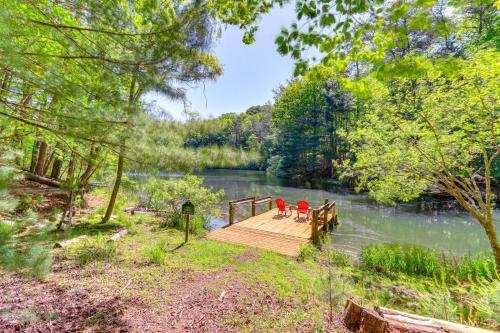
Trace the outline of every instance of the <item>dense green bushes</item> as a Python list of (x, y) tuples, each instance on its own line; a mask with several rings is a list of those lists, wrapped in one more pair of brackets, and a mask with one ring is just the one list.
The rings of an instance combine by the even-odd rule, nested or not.
[(219, 211), (218, 206), (224, 195), (223, 191), (214, 192), (211, 188), (203, 187), (203, 178), (192, 176), (186, 176), (182, 178), (175, 178), (163, 179), (151, 177), (148, 182), (141, 187), (139, 197), (140, 205), (162, 212), (165, 217), (164, 222), (165, 226), (173, 226), (182, 229), (185, 224), (184, 218), (181, 213), (181, 206), (186, 200), (190, 200), (195, 206), (195, 215), (192, 217), (190, 225), (190, 232), (197, 233), (203, 229), (206, 219), (210, 216), (219, 216)]
[(371, 245), (364, 248), (361, 254), (360, 263), (363, 268), (389, 274), (396, 273), (404, 273), (409, 275), (413, 275), (431, 277), (436, 277), (444, 275), (447, 279), (470, 280), (485, 279), (492, 281), (498, 278), (495, 268), (495, 263), (493, 255), (484, 253), (474, 256), (452, 257), (440, 256), (435, 250), (413, 245), (387, 244)]

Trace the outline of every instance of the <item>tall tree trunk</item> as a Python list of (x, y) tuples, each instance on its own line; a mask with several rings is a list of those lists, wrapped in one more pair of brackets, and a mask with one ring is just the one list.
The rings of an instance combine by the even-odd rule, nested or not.
[(107, 208), (105, 215), (102, 220), (102, 222), (108, 222), (112, 214), (114, 206), (118, 193), (121, 182), (122, 174), (123, 174), (124, 152), (124, 147), (123, 145), (120, 149), (119, 157), (118, 160), (116, 177), (111, 196)]
[[(123, 171), (123, 167), (126, 141), (123, 135), (120, 148), (117, 169), (116, 177), (112, 192), (104, 218), (103, 217), (102, 222), (106, 222), (110, 220), (121, 182)], [(131, 83), (129, 93), (129, 97), (128, 101), (129, 103), (128, 107), (126, 111), (127, 117), (130, 116), (130, 111), (132, 106), (132, 102), (139, 96), (136, 96), (136, 80), (133, 76)]]
[(491, 185), (491, 165), (497, 154), (498, 150), (490, 158), (486, 149), (483, 149), (483, 156), (485, 168), (485, 197), (486, 205), (485, 218), (485, 222), (484, 227), (489, 239), (495, 258), (497, 273), (500, 274), (500, 244), (498, 240), (495, 227), (493, 223), (492, 208), (493, 210), (493, 195)]
[(84, 193), (91, 177), (94, 172), (96, 163), (96, 159), (98, 156), (100, 149), (99, 147), (91, 147), (91, 152), (88, 159), (87, 166), (85, 170), (80, 179), (80, 183), (82, 194)]
[(35, 170), (35, 174), (42, 176), (43, 176), (44, 169), (47, 151), (48, 149), (48, 144), (44, 141), (42, 141), (40, 145), (37, 162)]
[(61, 158), (57, 158), (54, 163), (50, 177), (56, 179), (58, 179), (60, 175), (62, 167), (63, 162)]
[(71, 153), (71, 157), (68, 166), (66, 181), (67, 183), (71, 183), (74, 181), (74, 177), (76, 165), (76, 154), (73, 150)]
[(50, 155), (48, 159), (46, 161), (44, 165), (43, 171), (43, 175), (47, 174), (48, 171), (51, 167), (52, 163), (54, 160), (56, 156), (56, 152), (57, 151), (53, 150)]
[(38, 156), (38, 154), (40, 146), (40, 141), (36, 140), (33, 144), (31, 159), (30, 168), (29, 166), (29, 171), (33, 173), (35, 172)]
[(497, 236), (495, 228), (493, 224), (493, 220), (491, 218), (488, 222), (487, 220), (486, 223), (484, 227), (486, 232), (493, 252), (495, 259), (496, 266), (497, 272), (500, 276), (500, 243)]

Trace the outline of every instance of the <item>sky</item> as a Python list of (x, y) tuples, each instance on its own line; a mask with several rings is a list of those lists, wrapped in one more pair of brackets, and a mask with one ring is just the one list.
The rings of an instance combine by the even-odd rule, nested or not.
[[(215, 42), (213, 52), (218, 58), (224, 70), (223, 74), (214, 82), (206, 82), (187, 88), (187, 97), (190, 103), (191, 110), (199, 113), (202, 118), (216, 117), (224, 113), (234, 112), (238, 113), (243, 112), (251, 106), (264, 104), (273, 99), (273, 89), (286, 82), (293, 74), (294, 63), (288, 55), (284, 57), (278, 54), (274, 41), (282, 27), (288, 27), (294, 21), (295, 15), (293, 6), (281, 8), (275, 8), (261, 18), (255, 44), (245, 45), (242, 41), (243, 32), (236, 27), (231, 26), (222, 32), (222, 36)], [(165, 110), (178, 120), (185, 120), (183, 113), (184, 106), (182, 102), (174, 102), (161, 95), (155, 94), (150, 94), (146, 96), (146, 101), (155, 101), (157, 106)]]

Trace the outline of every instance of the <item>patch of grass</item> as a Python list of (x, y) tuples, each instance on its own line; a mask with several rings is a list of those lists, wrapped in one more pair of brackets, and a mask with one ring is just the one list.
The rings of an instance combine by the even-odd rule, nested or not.
[(347, 254), (344, 252), (338, 251), (333, 249), (330, 253), (330, 261), (332, 265), (343, 267), (347, 266), (351, 264), (351, 257)]
[(111, 242), (107, 242), (107, 238), (101, 235), (99, 235), (91, 239), (86, 240), (81, 247), (77, 248), (76, 253), (76, 257), (77, 261), (80, 265), (84, 265), (90, 262), (95, 261), (111, 261), (116, 258), (117, 254), (115, 244)]
[(60, 315), (57, 312), (49, 310), (45, 310), (42, 315), (42, 316), (44, 320), (52, 321), (58, 319)]
[(19, 318), (21, 322), (25, 324), (32, 325), (38, 322), (40, 319), (37, 315), (37, 310), (34, 306), (29, 308), (23, 309), (19, 314)]
[[(189, 232), (194, 235), (200, 235), (206, 233), (206, 230), (204, 229), (205, 223), (205, 218), (201, 215), (193, 215), (190, 219)], [(186, 221), (184, 216), (180, 216), (182, 217), (179, 217), (178, 228), (181, 230), (185, 230), (185, 227)]]
[(402, 273), (414, 276), (435, 277), (440, 277), (444, 275), (448, 281), (458, 280), (463, 281), (482, 279), (486, 279), (490, 281), (498, 280), (494, 258), (492, 254), (481, 253), (475, 256), (452, 257), (440, 256), (435, 250), (419, 246), (411, 245), (390, 244), (369, 245), (362, 250), (360, 262), (364, 269), (371, 270), (387, 274)]
[(117, 218), (113, 221), (126, 228), (129, 234), (133, 235), (136, 234), (140, 231), (135, 222), (128, 216), (127, 217), (125, 213), (119, 211)]
[(165, 263), (166, 259), (167, 258), (169, 249), (168, 248), (169, 244), (167, 240), (168, 239), (161, 239), (155, 244), (151, 246), (146, 248), (144, 252), (144, 255), (148, 263), (152, 263), (157, 265), (161, 265)]
[(469, 255), (446, 260), (447, 270), (455, 277), (462, 281), (469, 280), (478, 280), (485, 279), (490, 281), (499, 280), (500, 278), (496, 271), (495, 259), (492, 253), (480, 253), (474, 256)]
[(430, 277), (434, 276), (439, 271), (440, 263), (440, 258), (435, 250), (409, 245), (402, 245), (393, 243), (391, 244), (371, 245), (364, 248), (361, 254), (361, 264), (367, 269), (372, 269), (378, 272), (391, 273), (397, 273), (401, 272), (411, 275), (418, 275)]

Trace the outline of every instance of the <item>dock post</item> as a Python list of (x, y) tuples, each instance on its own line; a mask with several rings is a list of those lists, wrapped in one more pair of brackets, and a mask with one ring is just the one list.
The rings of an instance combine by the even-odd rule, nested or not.
[[(329, 230), (329, 226), (328, 219), (329, 211), (328, 207), (325, 207), (324, 211), (323, 222), (323, 230), (326, 234)], [(328, 205), (329, 201), (328, 199), (325, 199), (324, 202), (325, 205)]]
[(252, 208), (252, 216), (256, 216), (256, 208), (255, 197), (253, 197), (252, 199), (251, 206), (252, 204), (251, 210)]
[(313, 244), (317, 246), (321, 245), (320, 244), (319, 242), (318, 227), (318, 217), (319, 213), (317, 209), (314, 209), (313, 211), (312, 232)]
[(231, 226), (234, 222), (234, 213), (235, 211), (233, 203), (230, 200), (229, 205), (229, 226)]
[(333, 225), (335, 226), (339, 225), (337, 211), (336, 206), (336, 202), (333, 206), (332, 210), (333, 214)]

